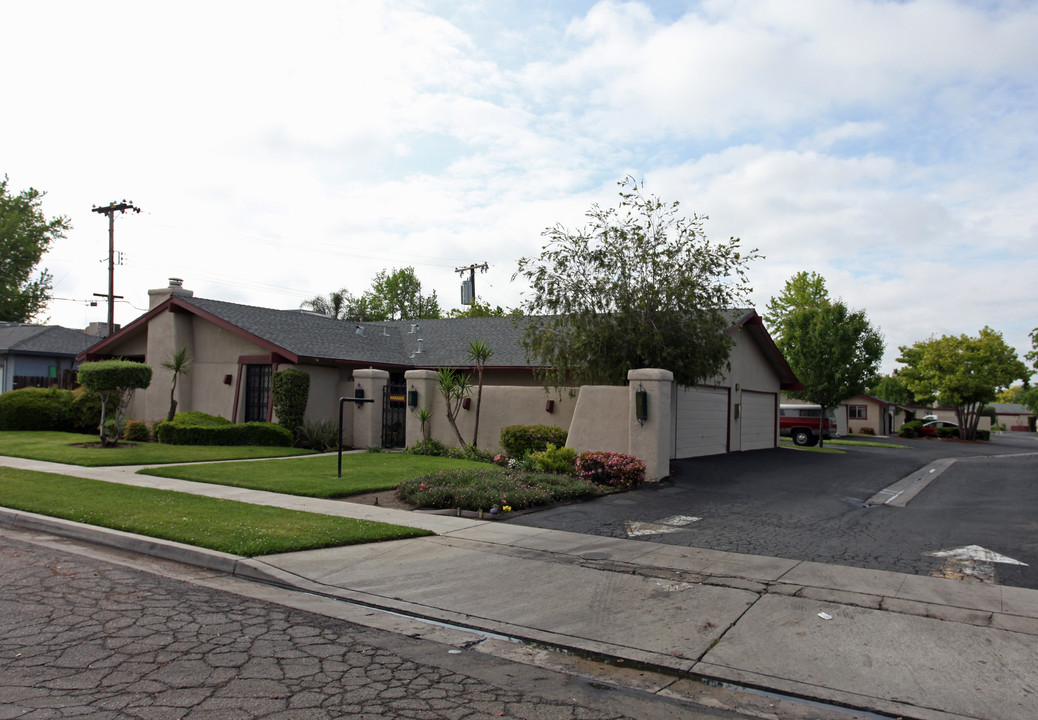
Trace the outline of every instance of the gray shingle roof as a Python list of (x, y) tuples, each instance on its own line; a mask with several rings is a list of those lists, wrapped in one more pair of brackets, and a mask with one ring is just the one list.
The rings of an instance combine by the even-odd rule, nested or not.
[(0, 354), (20, 354), (76, 356), (98, 341), (97, 337), (89, 336), (85, 332), (57, 326), (45, 326), (3, 322), (0, 326)]
[[(520, 341), (523, 326), (511, 318), (470, 318), (360, 323), (343, 321), (296, 310), (278, 310), (192, 297), (179, 297), (176, 302), (192, 306), (248, 333), (263, 341), (299, 356), (365, 363), (417, 367), (463, 366), (471, 364), (468, 359), (469, 341), (478, 340), (489, 343), (494, 352), (487, 367), (529, 367)], [(358, 327), (363, 327), (363, 336), (357, 332)], [(417, 325), (417, 332), (411, 332), (412, 325)]]

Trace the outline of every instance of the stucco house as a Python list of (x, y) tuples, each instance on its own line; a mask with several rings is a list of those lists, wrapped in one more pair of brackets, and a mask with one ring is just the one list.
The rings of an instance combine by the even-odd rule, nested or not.
[(873, 435), (882, 436), (896, 434), (905, 421), (905, 412), (902, 407), (877, 397), (861, 394), (841, 403), (837, 416), (838, 424), (841, 434), (862, 434), (870, 430)]
[[(149, 421), (164, 417), (168, 409), (171, 374), (160, 365), (183, 346), (194, 360), (190, 376), (181, 376), (177, 384), (178, 410), (200, 410), (239, 422), (272, 419), (270, 392), (272, 372), (292, 366), (311, 375), (308, 419), (334, 419), (340, 414), (340, 398), (353, 398), (359, 391), (376, 402), (367, 407), (374, 412), (400, 412), (399, 429), (383, 422), (381, 437), (364, 407), (348, 403), (343, 434), (360, 448), (369, 444), (400, 445), (414, 439), (416, 425), (408, 402), (421, 395), (420, 406), (431, 406), (436, 400), (430, 373), (440, 367), (469, 367), (468, 342), (481, 339), (494, 349), (485, 371), (485, 388), (480, 420), (481, 447), (494, 447), (502, 425), (540, 423), (570, 427), (582, 395), (587, 406), (594, 391), (583, 387), (551, 392), (542, 388), (520, 342), (523, 324), (508, 317), (350, 323), (299, 310), (277, 310), (196, 297), (175, 277), (168, 287), (150, 291), (150, 308), (145, 314), (80, 355), (80, 359), (119, 357), (147, 362), (155, 370), (150, 388), (137, 394), (128, 413)], [(665, 414), (674, 421), (662, 432), (672, 458), (776, 446), (778, 392), (797, 386), (795, 377), (754, 310), (733, 312), (731, 370), (695, 388), (667, 388)], [(438, 419), (433, 424), (434, 436), (450, 444), (452, 432)], [(469, 408), (458, 421), (463, 433), (473, 425)], [(658, 401), (653, 409), (663, 412)]]
[(71, 385), (77, 356), (98, 340), (82, 331), (61, 327), (9, 322), (0, 322), (0, 393), (6, 392), (24, 387), (67, 387)]
[(991, 403), (995, 410), (997, 417), (996, 423), (1009, 431), (1022, 432), (1033, 432), (1035, 427), (1034, 414), (1025, 406), (1015, 403)]

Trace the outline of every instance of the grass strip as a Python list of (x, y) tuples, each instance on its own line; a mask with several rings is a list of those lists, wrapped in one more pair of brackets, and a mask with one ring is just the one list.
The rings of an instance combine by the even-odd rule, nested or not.
[(123, 441), (115, 448), (88, 447), (99, 440), (96, 435), (41, 431), (0, 431), (0, 455), (90, 467), (206, 461), (233, 460), (309, 455), (312, 451), (295, 448), (260, 446), (196, 446), (168, 445), (154, 442), (134, 443)]
[[(825, 441), (826, 445), (831, 444), (851, 446), (866, 447), (892, 448), (897, 449), (912, 449), (911, 447), (901, 444), (872, 440), (860, 440), (856, 438), (841, 438), (839, 439), (830, 439)], [(860, 436), (864, 438), (869, 436)]]
[(356, 453), (342, 456), (342, 478), (337, 478), (337, 455), (327, 455), (280, 460), (220, 463), (149, 468), (138, 471), (143, 474), (319, 498), (337, 498), (364, 493), (393, 489), (405, 480), (431, 473), (456, 469), (484, 469), (490, 467), (485, 463), (434, 456), (415, 455), (399, 453)]
[(247, 557), (278, 553), (409, 538), (430, 535), (429, 531), (384, 523), (332, 516), (212, 498), (165, 490), (137, 487), (54, 474), (0, 467), (0, 506), (182, 543)]

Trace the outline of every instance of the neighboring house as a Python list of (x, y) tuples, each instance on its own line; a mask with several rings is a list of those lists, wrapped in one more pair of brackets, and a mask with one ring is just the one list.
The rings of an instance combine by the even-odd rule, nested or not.
[(862, 434), (865, 428), (871, 429), (871, 434), (878, 435), (888, 435), (895, 434), (904, 422), (905, 416), (904, 408), (877, 397), (862, 394), (854, 397), (842, 403), (837, 414), (838, 422), (842, 433), (845, 427), (848, 434)]
[[(481, 447), (495, 447), (502, 424), (535, 422), (569, 427), (583, 387), (548, 393), (541, 386), (521, 344), (522, 323), (507, 317), (375, 322), (346, 322), (299, 310), (276, 310), (196, 297), (174, 277), (167, 288), (151, 291), (150, 311), (80, 355), (80, 360), (119, 357), (147, 362), (155, 370), (151, 387), (136, 394), (129, 415), (150, 421), (165, 417), (168, 409), (171, 374), (160, 365), (183, 346), (194, 360), (189, 376), (181, 376), (177, 385), (178, 411), (198, 410), (237, 421), (272, 420), (271, 381), (273, 371), (293, 366), (312, 376), (306, 416), (311, 420), (338, 418), (341, 398), (353, 398), (359, 390), (374, 399), (379, 413), (400, 413), (397, 421), (384, 420), (382, 436), (354, 433), (354, 446), (403, 444), (403, 436), (386, 437), (395, 421), (411, 435), (414, 420), (404, 401), (420, 388), (423, 407), (437, 401), (428, 371), (443, 367), (470, 368), (469, 341), (486, 341), (494, 351), (485, 370), (485, 388), (480, 419)], [(796, 379), (754, 310), (733, 313), (731, 371), (696, 388), (667, 388), (667, 415), (675, 421), (661, 436), (674, 458), (777, 445), (778, 391), (797, 387)], [(363, 417), (364, 433), (372, 432), (366, 409), (348, 402), (343, 435), (351, 437), (353, 416)], [(434, 437), (450, 443), (452, 433), (433, 423)], [(468, 434), (472, 415), (469, 409), (458, 425)]]
[(995, 409), (997, 416), (996, 424), (1003, 426), (1010, 431), (1033, 432), (1035, 428), (1034, 415), (1028, 408), (1020, 404), (1012, 403), (992, 403), (991, 406)]
[(73, 383), (77, 356), (96, 342), (97, 338), (88, 336), (85, 332), (57, 326), (44, 326), (0, 321), (0, 393), (27, 387), (68, 387)]

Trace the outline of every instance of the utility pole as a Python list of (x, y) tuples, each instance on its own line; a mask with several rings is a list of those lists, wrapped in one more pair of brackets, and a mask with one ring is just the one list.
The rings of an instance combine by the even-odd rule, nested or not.
[(489, 265), (485, 262), (481, 264), (474, 264), (467, 267), (460, 268), (456, 268), (455, 272), (462, 274), (467, 271), (469, 272), (468, 289), (470, 294), (470, 298), (467, 303), (463, 285), (462, 298), (462, 304), (467, 304), (471, 305), (475, 303), (476, 294), (475, 289), (475, 270), (479, 269), (483, 273), (487, 272)]
[(108, 302), (108, 337), (114, 334), (114, 300), (118, 297), (114, 295), (114, 273), (115, 261), (114, 238), (114, 221), (116, 212), (122, 213), (130, 210), (140, 214), (140, 209), (136, 207), (130, 202), (123, 200), (119, 203), (113, 201), (106, 207), (93, 206), (92, 211), (101, 214), (107, 215), (109, 220), (109, 282), (107, 298)]

